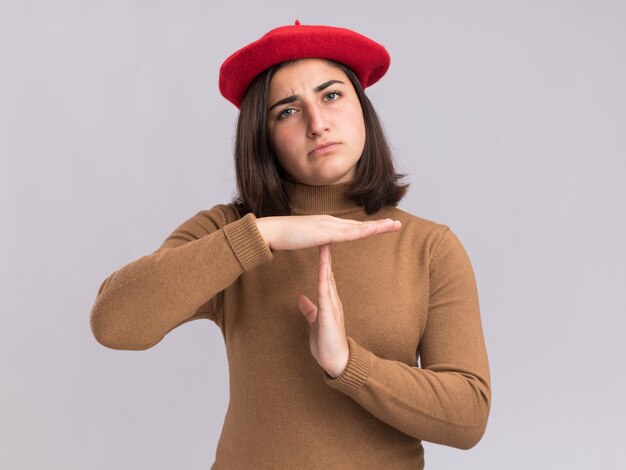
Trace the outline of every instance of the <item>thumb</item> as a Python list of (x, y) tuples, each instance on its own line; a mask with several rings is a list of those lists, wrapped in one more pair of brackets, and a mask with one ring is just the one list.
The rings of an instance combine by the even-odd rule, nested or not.
[(309, 298), (304, 295), (300, 295), (297, 299), (297, 304), (301, 312), (306, 318), (310, 324), (316, 321), (317, 313), (317, 307)]

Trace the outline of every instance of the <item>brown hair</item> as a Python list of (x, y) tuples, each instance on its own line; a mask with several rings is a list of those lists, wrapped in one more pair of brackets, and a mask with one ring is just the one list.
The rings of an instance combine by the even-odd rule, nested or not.
[[(238, 194), (232, 202), (237, 206), (241, 214), (252, 212), (257, 217), (284, 215), (290, 215), (289, 198), (284, 186), (286, 175), (274, 154), (267, 129), (267, 97), (271, 78), (281, 67), (295, 63), (298, 59), (280, 63), (265, 70), (256, 77), (249, 87), (242, 101), (237, 126), (234, 157)], [(392, 155), (381, 124), (372, 104), (364, 92), (354, 72), (343, 64), (328, 60), (346, 73), (355, 90), (362, 108), (366, 135), (364, 149), (355, 169), (355, 176), (348, 189), (347, 196), (357, 204), (363, 207), (368, 214), (373, 214), (386, 205), (396, 206), (405, 194), (410, 184), (398, 184), (399, 180), (407, 175), (395, 172)]]

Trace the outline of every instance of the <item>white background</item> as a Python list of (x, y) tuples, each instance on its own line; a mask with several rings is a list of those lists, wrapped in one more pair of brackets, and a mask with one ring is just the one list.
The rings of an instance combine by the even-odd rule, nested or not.
[(4, 469), (208, 469), (213, 459), (228, 400), (228, 373), (223, 339), (215, 323), (194, 321), (171, 332), (156, 346), (143, 352), (109, 350), (95, 341), (89, 327), (90, 310), (101, 282), (117, 268), (155, 250), (173, 229), (200, 210), (231, 200), (235, 187), (231, 161), (237, 110), (218, 93), (218, 67), (229, 54), (275, 27), (300, 22), (347, 27), (384, 44), (393, 59), (387, 75), (367, 91), (381, 117), (401, 171), (408, 172), (412, 186), (400, 208), (450, 226), (463, 242), (474, 265), (491, 368), (493, 401), (487, 432), (477, 446), (467, 451), (425, 443), (427, 469), (620, 469), (626, 459), (626, 349), (625, 332), (626, 240), (626, 2), (613, 0), (337, 2), (169, 1), (15, 1), (0, 0), (0, 467)]

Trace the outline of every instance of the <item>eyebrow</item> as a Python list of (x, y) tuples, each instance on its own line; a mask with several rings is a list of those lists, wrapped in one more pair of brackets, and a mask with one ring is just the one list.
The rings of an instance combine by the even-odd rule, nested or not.
[[(273, 104), (268, 110), (268, 113), (277, 106), (284, 104), (290, 103), (296, 101), (299, 95), (292, 95), (282, 99)], [(345, 84), (345, 83), (339, 80), (330, 80), (323, 83), (314, 88), (313, 92), (317, 93), (323, 90), (331, 85), (336, 83)]]

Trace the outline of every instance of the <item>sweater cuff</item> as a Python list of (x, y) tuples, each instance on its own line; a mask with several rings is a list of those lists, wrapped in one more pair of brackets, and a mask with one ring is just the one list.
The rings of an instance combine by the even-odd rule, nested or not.
[(324, 380), (329, 386), (349, 395), (355, 392), (364, 385), (367, 380), (369, 374), (371, 357), (372, 353), (363, 347), (352, 338), (348, 336), (347, 339), (349, 347), (349, 358), (344, 372), (340, 376), (333, 378), (324, 370)]
[(256, 218), (253, 213), (249, 213), (240, 219), (224, 226), (223, 229), (225, 236), (235, 255), (245, 271), (249, 271), (260, 264), (272, 260), (273, 255), (258, 229), (256, 222)]

